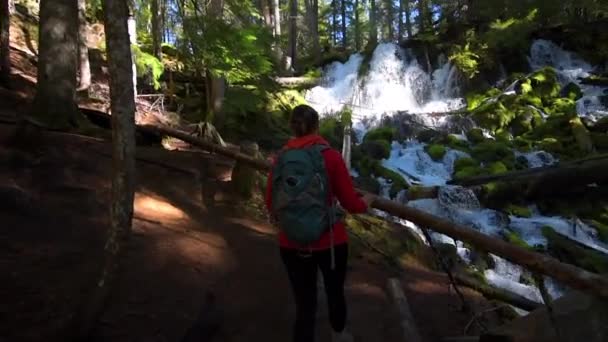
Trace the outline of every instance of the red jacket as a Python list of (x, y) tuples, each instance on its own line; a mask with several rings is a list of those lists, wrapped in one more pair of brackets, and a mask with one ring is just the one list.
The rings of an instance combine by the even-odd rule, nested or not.
[[(337, 199), (343, 208), (352, 213), (362, 213), (367, 211), (367, 205), (361, 199), (355, 191), (350, 175), (340, 153), (334, 149), (326, 149), (323, 153), (325, 163), (333, 196)], [(279, 232), (279, 245), (284, 248), (297, 249), (309, 249), (316, 250), (329, 249), (331, 245), (330, 232), (328, 231), (316, 242), (308, 246), (303, 246), (289, 240), (283, 232)], [(293, 148), (301, 148), (317, 144), (322, 144), (329, 145), (323, 138), (317, 135), (310, 135), (289, 140), (284, 148), (288, 149)], [(334, 245), (347, 243), (348, 239), (344, 222), (338, 222), (333, 226), (334, 241)], [(272, 205), (272, 170), (268, 177), (268, 181), (266, 195), (266, 204), (269, 211), (271, 211)]]

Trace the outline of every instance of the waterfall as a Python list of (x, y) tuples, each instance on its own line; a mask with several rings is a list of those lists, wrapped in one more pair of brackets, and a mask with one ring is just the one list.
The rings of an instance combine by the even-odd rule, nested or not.
[[(532, 217), (526, 218), (511, 216), (496, 210), (483, 208), (473, 192), (466, 188), (446, 185), (453, 173), (455, 160), (470, 156), (464, 152), (449, 148), (441, 160), (433, 160), (425, 150), (426, 145), (414, 139), (418, 133), (431, 127), (448, 133), (459, 133), (470, 128), (470, 122), (460, 122), (457, 115), (434, 115), (461, 108), (464, 104), (461, 94), (459, 71), (444, 57), (440, 57), (437, 70), (427, 74), (412, 54), (394, 44), (385, 43), (378, 45), (371, 58), (368, 71), (365, 75), (358, 75), (364, 59), (359, 53), (354, 55), (344, 64), (336, 62), (325, 68), (323, 83), (307, 92), (306, 100), (323, 115), (339, 112), (347, 105), (352, 107), (355, 132), (361, 137), (370, 124), (378, 123), (381, 118), (383, 124), (395, 125), (402, 135), (410, 138), (404, 142), (392, 142), (390, 157), (382, 161), (383, 166), (399, 174), (412, 185), (440, 186), (437, 198), (408, 201), (407, 205), (501, 239), (506, 230), (515, 232), (530, 245), (546, 246), (547, 242), (540, 229), (546, 225), (553, 227), (555, 231), (596, 250), (608, 254), (608, 245), (599, 241), (590, 227), (579, 221), (574, 230), (572, 220), (560, 217), (541, 216), (535, 207), (531, 207)], [(562, 49), (550, 41), (538, 40), (531, 45), (529, 60), (530, 66), (535, 70), (549, 65), (557, 69), (559, 80), (563, 85), (574, 82), (580, 86), (584, 96), (577, 103), (580, 116), (608, 115), (608, 111), (601, 105), (600, 98), (606, 89), (581, 84), (580, 78), (589, 76), (595, 69), (575, 55)], [(492, 254), (496, 266), (485, 271), (486, 278), (490, 284), (511, 290), (532, 300), (541, 301), (540, 295), (535, 286), (522, 283), (520, 279), (525, 272), (522, 268)], [(524, 159), (529, 168), (551, 165), (557, 161), (553, 156), (543, 151), (533, 151), (526, 153), (515, 152), (515, 157)], [(438, 243), (447, 243), (455, 245), (459, 256), (466, 262), (470, 262), (472, 252), (462, 243), (439, 233), (433, 233), (431, 238)], [(564, 289), (550, 279), (546, 279), (547, 286), (554, 297), (560, 296)], [(379, 179), (384, 197), (388, 197), (390, 184), (385, 179)], [(421, 235), (420, 229), (410, 221), (398, 220), (402, 224)], [(406, 201), (408, 192), (404, 192), (397, 197)], [(462, 133), (454, 136), (466, 140)], [(542, 109), (536, 108), (544, 117)]]

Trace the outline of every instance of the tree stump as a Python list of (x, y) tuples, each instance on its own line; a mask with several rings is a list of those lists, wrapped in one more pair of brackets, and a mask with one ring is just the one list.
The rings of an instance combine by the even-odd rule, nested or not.
[[(232, 178), (231, 180), (234, 192), (246, 199), (248, 199), (252, 197), (255, 190), (258, 178), (258, 174), (256, 170), (250, 166), (240, 161), (237, 161), (232, 172)], [(240, 153), (256, 158), (260, 155), (258, 143), (246, 141), (240, 144)]]

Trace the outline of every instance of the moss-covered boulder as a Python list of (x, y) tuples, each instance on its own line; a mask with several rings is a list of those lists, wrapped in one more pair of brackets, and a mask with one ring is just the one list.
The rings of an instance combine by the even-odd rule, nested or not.
[(353, 180), (354, 185), (359, 189), (375, 194), (380, 194), (380, 183), (375, 178), (371, 177), (367, 177), (359, 176)]
[(536, 127), (543, 122), (543, 119), (539, 112), (529, 107), (524, 107), (517, 110), (516, 117), (512, 121), (509, 126), (511, 132), (515, 137), (520, 136), (528, 132), (532, 131), (534, 127)]
[(389, 158), (390, 154), (391, 147), (389, 142), (385, 140), (366, 140), (358, 147), (363, 154), (368, 156), (373, 159), (380, 160), (384, 159)]
[(572, 116), (576, 115), (576, 102), (569, 98), (556, 98), (549, 101), (548, 106), (545, 107), (546, 112), (551, 115), (565, 115)]
[(492, 162), (499, 161), (507, 157), (513, 156), (514, 154), (510, 147), (506, 144), (501, 142), (493, 141), (487, 141), (477, 145), (473, 147), (472, 156), (478, 160), (485, 162)]
[(563, 88), (561, 92), (561, 96), (564, 97), (569, 98), (575, 101), (579, 100), (583, 95), (583, 93), (580, 87), (576, 84), (572, 82), (570, 82)]
[(505, 230), (501, 232), (501, 234), (506, 241), (513, 244), (525, 249), (532, 249), (532, 246), (531, 246), (524, 240), (521, 237), (517, 232), (510, 230)]
[(433, 129), (425, 129), (417, 134), (416, 137), (417, 140), (423, 143), (432, 143), (430, 142), (441, 140), (439, 139), (445, 135), (441, 132)]
[(466, 95), (467, 109), (471, 111), (479, 107), (483, 104), (487, 103), (491, 99), (497, 97), (503, 92), (496, 88), (492, 88), (484, 93), (470, 93)]
[(577, 143), (580, 150), (585, 153), (591, 153), (594, 149), (592, 139), (589, 132), (582, 122), (578, 116), (571, 119), (570, 122), (572, 133)]
[(473, 128), (466, 133), (467, 138), (471, 143), (476, 144), (480, 143), (486, 140), (486, 139), (481, 128)]
[(480, 167), (476, 166), (467, 166), (462, 168), (454, 173), (453, 178), (456, 180), (460, 180), (477, 176), (484, 174), (484, 170)]
[(472, 113), (473, 120), (481, 127), (493, 132), (497, 130), (508, 126), (517, 114), (500, 101), (496, 101), (487, 103), (474, 110)]
[(561, 142), (557, 139), (555, 138), (549, 137), (543, 139), (539, 142), (538, 143), (538, 147), (543, 150), (550, 153), (555, 154), (560, 154), (564, 152), (564, 147)]
[(328, 141), (331, 146), (335, 148), (341, 148), (343, 142), (344, 130), (344, 126), (337, 115), (332, 116), (327, 116), (321, 119), (319, 125), (319, 134)]
[(397, 133), (397, 129), (393, 127), (381, 127), (372, 129), (366, 133), (364, 137), (364, 141), (373, 141), (382, 140), (390, 142), (394, 140)]
[(459, 151), (469, 152), (469, 143), (465, 140), (461, 139), (459, 136), (452, 134), (448, 134), (438, 143), (440, 143), (452, 149), (461, 150)]
[(467, 167), (479, 167), (480, 163), (476, 160), (471, 158), (466, 157), (462, 157), (454, 161), (454, 165), (453, 166), (454, 172), (457, 172), (462, 170)]
[(425, 150), (430, 157), (435, 161), (439, 161), (443, 158), (447, 151), (445, 147), (442, 145), (436, 144), (433, 144), (425, 146)]
[(557, 74), (556, 70), (551, 67), (546, 67), (536, 71), (531, 75), (529, 77), (530, 83), (532, 88), (531, 93), (542, 98), (551, 98), (558, 97), (561, 89), (561, 87), (558, 81)]
[(378, 164), (374, 168), (373, 174), (377, 177), (381, 177), (387, 180), (391, 185), (389, 192), (390, 197), (393, 198), (401, 191), (409, 188), (409, 183), (400, 175), (394, 171), (391, 170)]
[(608, 273), (608, 256), (585, 246), (558, 233), (553, 230), (553, 228), (547, 226), (542, 228), (542, 232), (548, 243), (548, 250), (550, 254), (565, 262), (573, 264), (595, 273)]
[(492, 163), (488, 165), (487, 169), (489, 174), (496, 175), (505, 173), (509, 170), (502, 161), (498, 161)]
[(504, 208), (504, 211), (510, 215), (521, 217), (528, 218), (532, 217), (532, 211), (527, 207), (517, 205), (513, 204), (510, 204)]

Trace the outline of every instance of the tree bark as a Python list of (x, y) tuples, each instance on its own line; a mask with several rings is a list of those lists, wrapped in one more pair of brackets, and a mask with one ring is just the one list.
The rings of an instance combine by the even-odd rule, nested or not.
[(39, 52), (37, 84), (37, 88), (32, 107), (32, 116), (36, 117), (49, 128), (56, 129), (64, 129), (77, 126), (83, 117), (79, 112), (75, 100), (77, 77), (78, 53), (78, 0), (41, 0), (40, 7)]
[(128, 28), (128, 11), (126, 2), (122, 0), (103, 0), (104, 19), (110, 76), (110, 95), (111, 101), (113, 138), (112, 143), (113, 164), (112, 187), (112, 195), (110, 217), (111, 225), (105, 246), (105, 257), (103, 269), (84, 312), (79, 330), (79, 338), (86, 341), (93, 327), (103, 311), (113, 285), (117, 277), (120, 266), (131, 232), (133, 209), (135, 166), (135, 123), (134, 119), (135, 107), (132, 79), (132, 68), (131, 47)]
[(162, 49), (161, 51), (162, 39), (161, 16), (159, 11), (160, 7), (159, 4), (159, 0), (151, 0), (150, 6), (151, 16), (152, 37), (153, 49), (153, 54), (158, 60), (162, 60)]
[(86, 15), (86, 0), (78, 0), (78, 5), (79, 35), (79, 43), (78, 47), (79, 55), (79, 81), (78, 90), (87, 90), (91, 84), (91, 74), (87, 43), (88, 31), (88, 25)]
[(386, 7), (386, 11), (387, 19), (386, 17), (387, 33), (387, 40), (391, 42), (394, 38), (394, 29), (393, 25), (394, 19), (394, 5), (392, 0), (387, 0), (385, 3)]
[(272, 31), (273, 27), (272, 22), (272, 18), (270, 8), (269, 0), (260, 0), (261, 4), (261, 8), (264, 20), (265, 25), (271, 29)]
[[(128, 29), (129, 39), (131, 46), (137, 45), (137, 39), (136, 20), (133, 13), (129, 8), (129, 12), (127, 21), (127, 25)], [(134, 93), (137, 96), (137, 72), (135, 60), (135, 56), (131, 53), (132, 65), (132, 82)]]
[(400, 1), (405, 2), (404, 6), (405, 16), (405, 23), (408, 36), (408, 39), (412, 37), (413, 33), (412, 31), (411, 14), (410, 0), (402, 0)]
[(281, 28), (280, 9), (280, 5), (279, 0), (273, 0), (274, 20), (274, 35), (277, 40), (279, 40), (281, 35)]
[(354, 11), (354, 16), (355, 24), (354, 22), (355, 38), (355, 46), (357, 51), (360, 51), (362, 42), (361, 41), (361, 30), (360, 26), (359, 7), (359, 0), (355, 0)]
[(332, 21), (331, 25), (332, 29), (332, 33), (331, 36), (333, 40), (333, 45), (336, 46), (338, 41), (337, 34), (337, 4), (336, 6), (337, 1), (336, 0), (332, 0), (331, 4), (332, 16)]
[(399, 2), (398, 19), (398, 40), (399, 42), (402, 40), (403, 36), (403, 32), (404, 10), (404, 5), (403, 0), (400, 0)]
[(342, 27), (341, 25), (342, 33), (342, 44), (344, 49), (348, 48), (347, 47), (347, 36), (346, 15), (346, 2), (345, 0), (341, 0), (341, 21)]
[(376, 0), (370, 0), (370, 9), (369, 13), (370, 19), (370, 42), (375, 45), (378, 41), (377, 33), (378, 34), (376, 19), (377, 19), (377, 17)]
[(318, 0), (305, 0), (308, 21), (308, 25), (310, 30), (311, 38), (313, 46), (313, 53), (314, 59), (316, 64), (320, 63), (322, 58), (319, 38), (318, 21)]
[(292, 70), (295, 70), (297, 62), (296, 57), (297, 59), (297, 22), (298, 8), (298, 4), (297, 0), (290, 0), (290, 27), (289, 31), (290, 49), (290, 53), (289, 53), (291, 60), (290, 66)]
[[(211, 116), (208, 121), (210, 122), (215, 121), (216, 127), (221, 128), (223, 124), (223, 117), (221, 114), (225, 94), (226, 82), (223, 78), (214, 77), (208, 69), (206, 72), (208, 98), (209, 100), (207, 106), (208, 112)], [(207, 13), (214, 18), (218, 18), (222, 19), (224, 16), (224, 0), (212, 0)]]
[(10, 75), (11, 70), (10, 55), (10, 11), (9, 0), (0, 0), (0, 84), (7, 86), (9, 85)]

